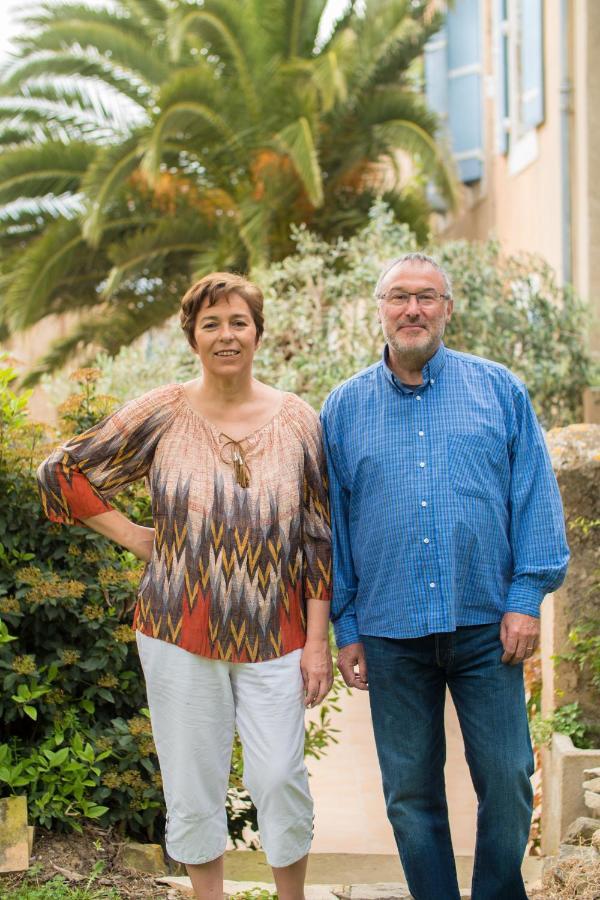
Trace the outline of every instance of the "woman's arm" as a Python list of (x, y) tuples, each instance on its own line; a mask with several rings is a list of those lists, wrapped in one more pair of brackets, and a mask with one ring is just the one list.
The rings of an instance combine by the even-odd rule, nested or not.
[(333, 683), (333, 670), (331, 653), (329, 645), (329, 612), (330, 602), (312, 597), (307, 599), (307, 637), (301, 660), (301, 667), (305, 688), (305, 706), (312, 707), (320, 703), (328, 693)]
[(151, 557), (154, 539), (154, 528), (140, 526), (128, 519), (119, 511), (115, 509), (89, 518), (84, 518), (80, 520), (84, 525), (124, 547), (145, 562), (149, 562)]

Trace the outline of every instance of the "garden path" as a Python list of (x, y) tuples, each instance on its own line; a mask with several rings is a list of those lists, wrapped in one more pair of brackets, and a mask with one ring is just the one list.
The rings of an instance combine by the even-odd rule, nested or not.
[[(311, 776), (311, 789), (315, 802), (315, 829), (312, 853), (397, 854), (392, 831), (386, 815), (378, 763), (371, 725), (367, 693), (355, 691), (341, 697), (341, 713), (333, 713), (333, 725), (339, 729), (338, 744), (331, 745), (326, 756), (319, 760), (307, 760)], [(476, 800), (464, 756), (464, 747), (453, 703), (448, 695), (446, 707), (447, 759), (446, 776), (450, 821), (455, 854), (472, 856), (475, 844)], [(318, 709), (309, 712), (309, 718), (318, 718)]]

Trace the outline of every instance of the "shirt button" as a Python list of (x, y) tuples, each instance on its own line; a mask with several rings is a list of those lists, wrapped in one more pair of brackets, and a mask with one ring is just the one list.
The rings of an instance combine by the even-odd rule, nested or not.
[(421, 461), (420, 463), (419, 461), (419, 467), (424, 468), (425, 466), (425, 462)]
[(422, 430), (418, 432), (418, 435), (422, 437), (423, 435), (424, 437), (424, 430), (423, 432)]
[(435, 379), (430, 379), (430, 384), (435, 384)]
[(426, 537), (423, 541), (425, 544), (429, 544), (430, 543), (430, 539)]
[(427, 501), (423, 500), (421, 502), (421, 506), (423, 507), (427, 507)]
[(423, 398), (419, 395), (416, 395), (415, 399), (420, 401)]
[(430, 582), (429, 584), (430, 588), (434, 588), (436, 587), (436, 583), (434, 582)]

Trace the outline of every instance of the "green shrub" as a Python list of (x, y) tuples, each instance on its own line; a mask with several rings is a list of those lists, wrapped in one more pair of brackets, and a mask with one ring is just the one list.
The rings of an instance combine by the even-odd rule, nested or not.
[[(383, 345), (372, 291), (384, 261), (416, 248), (415, 239), (406, 226), (398, 223), (383, 203), (374, 206), (363, 231), (350, 239), (328, 244), (304, 228), (294, 229), (295, 253), (281, 262), (250, 273), (265, 292), (265, 337), (256, 359), (256, 376), (284, 389), (298, 393), (318, 409), (332, 387), (378, 359)], [(455, 312), (446, 336), (447, 346), (504, 363), (526, 382), (537, 411), (546, 427), (571, 423), (581, 416), (581, 392), (592, 376), (584, 347), (585, 309), (569, 288), (558, 287), (552, 269), (539, 257), (502, 254), (498, 242), (475, 243), (452, 241), (428, 248), (448, 268), (454, 282)], [(115, 358), (99, 357), (102, 388), (126, 400), (162, 383), (185, 380), (198, 374), (198, 366), (174, 318), (162, 331), (150, 333), (134, 346), (125, 349)], [(56, 398), (66, 395), (64, 378), (45, 383)]]
[[(131, 622), (141, 565), (136, 558), (85, 527), (53, 525), (43, 517), (35, 484), (35, 468), (50, 449), (41, 427), (28, 424), (26, 414), (27, 394), (20, 397), (10, 389), (15, 373), (0, 369), (0, 552), (0, 715), (3, 725), (0, 753), (0, 789), (28, 795), (30, 820), (46, 827), (81, 829), (81, 819), (93, 819), (139, 837), (155, 839), (163, 827), (163, 801), (160, 775), (146, 704), (145, 690)], [(95, 393), (95, 370), (83, 369), (74, 374), (81, 390), (62, 405), (61, 432), (69, 434), (90, 426), (115, 405), (114, 399)], [(231, 837), (241, 843), (244, 828), (256, 832), (256, 813), (242, 784), (242, 756), (236, 741), (227, 807)], [(321, 709), (321, 719), (307, 727), (306, 753), (318, 757), (335, 737), (330, 719), (337, 693)], [(149, 500), (144, 488), (138, 484), (123, 491), (117, 502), (125, 513), (141, 523), (151, 524)], [(51, 434), (51, 446), (59, 440)]]

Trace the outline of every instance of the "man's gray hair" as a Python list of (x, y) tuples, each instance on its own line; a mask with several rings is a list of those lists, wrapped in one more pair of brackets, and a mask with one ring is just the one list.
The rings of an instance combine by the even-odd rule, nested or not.
[(374, 295), (377, 299), (381, 299), (381, 287), (384, 280), (388, 273), (397, 266), (407, 262), (419, 262), (424, 264), (428, 264), (441, 274), (444, 282), (444, 293), (448, 298), (452, 298), (452, 284), (450, 275), (433, 257), (421, 252), (409, 252), (395, 258), (386, 264), (380, 274), (375, 288)]

